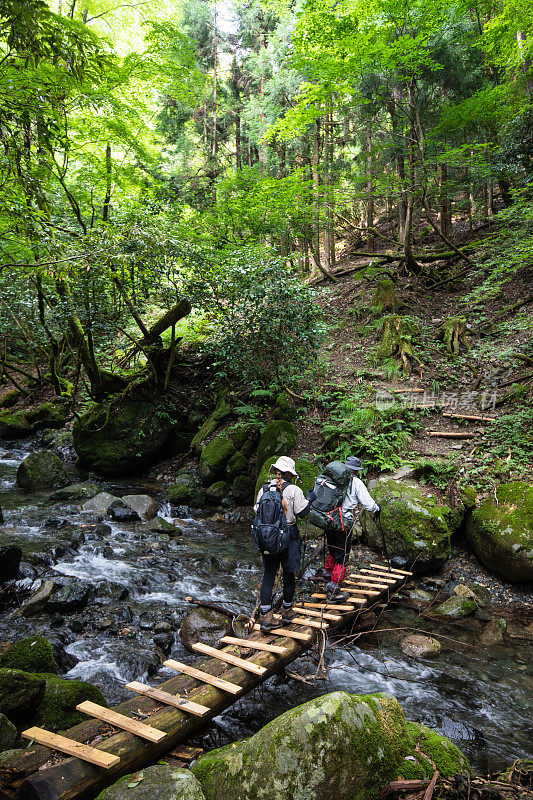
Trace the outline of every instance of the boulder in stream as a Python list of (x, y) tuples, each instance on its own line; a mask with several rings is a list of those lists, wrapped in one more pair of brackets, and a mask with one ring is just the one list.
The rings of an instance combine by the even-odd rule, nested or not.
[(214, 439), (202, 449), (199, 462), (198, 471), (199, 476), (203, 484), (207, 486), (224, 477), (226, 473), (226, 466), (230, 459), (236, 452), (234, 445), (225, 435), (221, 434)]
[(121, 500), (117, 499), (109, 506), (107, 514), (112, 519), (117, 522), (131, 522), (138, 521), (140, 518), (139, 514), (133, 508), (126, 504)]
[(473, 510), (466, 523), (466, 541), (480, 561), (492, 572), (512, 582), (533, 580), (533, 486), (520, 480), (497, 486), (495, 491), (497, 503), (487, 499), (477, 508)]
[(58, 584), (54, 581), (50, 580), (45, 580), (19, 608), (15, 610), (14, 615), (16, 617), (32, 616), (43, 610)]
[(67, 486), (70, 482), (70, 480), (66, 469), (56, 454), (48, 450), (44, 450), (35, 453), (31, 453), (22, 461), (17, 470), (17, 482), (20, 487), (29, 491), (34, 491), (56, 489)]
[(454, 595), (436, 607), (433, 612), (435, 615), (449, 617), (455, 619), (463, 618), (475, 613), (478, 607), (477, 603), (472, 599), (467, 597)]
[(441, 650), (441, 645), (439, 641), (433, 637), (417, 634), (413, 634), (407, 636), (402, 639), (400, 645), (401, 649), (404, 654), (415, 658), (432, 657), (438, 654)]
[(79, 580), (75, 580), (61, 586), (47, 602), (47, 611), (54, 613), (60, 612), (65, 613), (72, 613), (82, 611), (93, 596), (94, 590), (93, 585)]
[(27, 420), (36, 428), (61, 428), (66, 423), (67, 417), (67, 411), (65, 407), (48, 402), (46, 402), (26, 412)]
[(194, 469), (183, 468), (177, 473), (174, 484), (170, 485), (166, 491), (166, 498), (174, 505), (189, 505), (194, 508), (201, 508), (205, 503), (206, 498), (205, 491)]
[(206, 491), (206, 497), (208, 502), (212, 504), (225, 504), (224, 501), (228, 501), (231, 490), (230, 485), (225, 481), (217, 481), (209, 486)]
[(0, 548), (0, 583), (8, 581), (16, 577), (22, 557), (22, 549), (16, 545), (8, 545), (8, 546)]
[(36, 709), (31, 709), (34, 713), (32, 722), (54, 732), (65, 730), (86, 720), (86, 715), (76, 709), (78, 704), (88, 700), (107, 707), (107, 703), (101, 691), (95, 686), (84, 681), (65, 679), (52, 674), (45, 673), (35, 676), (45, 681), (45, 690), (41, 701)]
[[(419, 572), (439, 569), (450, 556), (453, 521), (452, 510), (447, 506), (438, 504), (436, 497), (425, 494), (420, 487), (386, 478), (377, 481), (370, 492), (381, 509), (381, 523), (386, 539), (387, 549), (390, 557), (399, 556), (407, 559), (409, 563), (414, 563), (414, 571)], [(369, 512), (364, 511), (361, 515), (364, 542), (376, 550), (382, 550), (382, 534)]]
[(83, 483), (72, 484), (57, 490), (50, 494), (49, 499), (52, 502), (76, 501), (89, 500), (100, 493), (100, 488), (98, 484), (90, 482), (81, 482)]
[(44, 678), (40, 675), (36, 675), (20, 670), (0, 668), (0, 712), (14, 722), (30, 718), (44, 695), (46, 683)]
[(189, 769), (179, 769), (163, 764), (158, 764), (144, 769), (141, 772), (124, 776), (114, 784), (103, 791), (95, 800), (205, 800), (200, 784)]
[(23, 412), (16, 413), (4, 413), (0, 414), (0, 439), (13, 440), (28, 437), (34, 429)]
[(111, 398), (107, 403), (97, 404), (87, 413), (75, 421), (73, 428), (74, 446), (81, 463), (94, 469), (98, 474), (106, 476), (119, 476), (144, 470), (171, 447), (176, 428), (176, 421), (173, 417), (174, 412), (168, 413), (160, 406), (149, 400), (132, 397), (126, 397), (119, 400)]
[(226, 615), (216, 610), (197, 606), (186, 615), (181, 624), (180, 635), (182, 642), (188, 649), (193, 650), (192, 644), (199, 642), (212, 646), (218, 646), (219, 640), (225, 635), (231, 633), (231, 619)]
[(137, 513), (140, 518), (147, 519), (151, 519), (155, 517), (159, 509), (160, 505), (157, 501), (148, 495), (144, 494), (139, 494), (135, 495), (126, 495), (121, 498), (123, 503)]
[(32, 636), (20, 640), (10, 645), (5, 651), (0, 658), (0, 667), (25, 671), (34, 673), (47, 672), (53, 673), (57, 672), (57, 665), (55, 661), (52, 647), (48, 640), (42, 636)]
[[(317, 698), (286, 712), (268, 724), (248, 740), (231, 744), (200, 757), (191, 770), (201, 783), (206, 800), (272, 800), (306, 800), (313, 798), (324, 800), (374, 800), (389, 782), (396, 778), (408, 755), (418, 765), (416, 746), (418, 737), (422, 737), (422, 725), (408, 726), (397, 700), (388, 694), (354, 695), (338, 691)], [(435, 733), (436, 742), (430, 750), (423, 749), (435, 762), (442, 775), (470, 771), (468, 761), (451, 742)], [(420, 767), (425, 777), (433, 775), (433, 766), (428, 760), (420, 758), (426, 763)], [(441, 757), (441, 752), (446, 752), (447, 758)]]
[(100, 516), (106, 515), (110, 506), (120, 499), (107, 492), (100, 492), (87, 501), (82, 506), (82, 510), (85, 512), (94, 514)]

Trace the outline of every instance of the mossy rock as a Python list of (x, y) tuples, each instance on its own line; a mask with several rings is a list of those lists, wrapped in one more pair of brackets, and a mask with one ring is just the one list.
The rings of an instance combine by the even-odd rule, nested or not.
[(217, 481), (209, 486), (206, 490), (206, 496), (207, 502), (214, 504), (219, 504), (231, 494), (231, 486), (225, 481)]
[(170, 485), (166, 490), (166, 497), (173, 505), (189, 505), (195, 508), (200, 508), (205, 504), (206, 500), (205, 492), (195, 471), (187, 468), (183, 468), (177, 474), (174, 484)]
[(226, 434), (234, 446), (237, 451), (241, 451), (247, 460), (256, 449), (260, 434), (259, 426), (252, 423), (236, 424), (226, 430)]
[(193, 651), (193, 644), (200, 642), (212, 646), (218, 646), (220, 640), (223, 636), (231, 633), (231, 618), (225, 614), (214, 609), (206, 608), (198, 606), (188, 612), (182, 621), (179, 633), (181, 640), (185, 647)]
[(52, 647), (46, 638), (42, 636), (34, 636), (22, 639), (9, 646), (4, 652), (0, 658), (0, 667), (10, 669), (23, 670), (27, 672), (36, 673), (42, 672), (57, 673), (57, 666), (54, 659)]
[(471, 768), (467, 758), (461, 752), (450, 740), (423, 725), (416, 723), (407, 722), (407, 729), (413, 745), (412, 751), (401, 762), (398, 769), (397, 778), (406, 780), (427, 779), (433, 777), (434, 769), (432, 763), (427, 759), (432, 759), (442, 777), (450, 777), (456, 774), (472, 775)]
[(11, 414), (7, 413), (0, 414), (0, 439), (13, 440), (29, 436), (33, 432), (33, 427), (28, 420), (25, 414), (21, 412)]
[(454, 619), (458, 619), (466, 617), (476, 612), (478, 605), (473, 599), (467, 597), (454, 595), (436, 607), (433, 611), (434, 615), (448, 617)]
[(68, 485), (71, 480), (65, 467), (56, 454), (48, 450), (44, 450), (35, 453), (31, 453), (22, 461), (17, 470), (17, 482), (20, 487), (29, 491), (49, 490), (62, 488)]
[(287, 391), (283, 391), (277, 396), (273, 414), (274, 418), (292, 421), (297, 417), (298, 411), (292, 398)]
[(0, 713), (0, 751), (4, 751), (13, 747), (19, 736), (18, 730), (15, 726), (4, 714)]
[(298, 435), (297, 430), (293, 423), (286, 420), (274, 420), (267, 424), (261, 435), (258, 446), (256, 461), (256, 471), (259, 472), (267, 459), (275, 460), (278, 455), (289, 455), (296, 444)]
[(476, 508), (477, 500), (477, 493), (473, 487), (465, 487), (461, 492), (460, 498), (466, 513), (472, 511)]
[[(323, 800), (374, 800), (388, 783), (395, 778), (404, 759), (414, 751), (415, 743), (413, 732), (409, 730), (400, 706), (393, 696), (384, 693), (369, 695), (354, 695), (343, 692), (333, 692), (310, 701), (283, 714), (268, 724), (248, 740), (227, 746), (202, 756), (191, 769), (201, 784), (206, 800), (270, 800), (275, 797), (279, 800), (307, 800), (314, 797)], [(440, 767), (438, 757), (435, 762)]]
[(248, 471), (248, 461), (242, 452), (237, 452), (232, 455), (226, 466), (226, 474), (229, 480), (233, 480), (236, 476), (244, 474)]
[(65, 679), (49, 673), (43, 673), (35, 676), (45, 681), (45, 689), (43, 697), (37, 708), (34, 721), (49, 730), (54, 731), (65, 730), (86, 720), (86, 715), (75, 709), (78, 704), (85, 701), (91, 701), (107, 707), (107, 702), (99, 689), (91, 684), (83, 681)]
[(139, 779), (139, 773), (127, 775), (122, 778), (99, 794), (96, 800), (205, 800), (200, 784), (189, 769), (178, 769), (166, 764), (157, 764), (142, 770), (142, 780)]
[(17, 389), (12, 389), (5, 393), (0, 400), (0, 408), (9, 408), (15, 405), (19, 399), (22, 395), (21, 391)]
[(63, 488), (57, 490), (51, 494), (48, 499), (52, 502), (76, 501), (89, 500), (91, 499), (100, 493), (101, 489), (98, 484), (90, 482), (81, 482), (83, 483), (70, 484)]
[(143, 471), (159, 457), (170, 453), (177, 421), (158, 405), (147, 400), (130, 397), (117, 402), (110, 401), (112, 405), (98, 404), (74, 423), (73, 432), (74, 446), (81, 464), (90, 467), (100, 474), (106, 476), (118, 476)]
[(64, 407), (48, 403), (44, 403), (39, 406), (26, 412), (27, 419), (36, 428), (61, 428), (66, 423), (67, 417), (67, 411)]
[(232, 492), (235, 502), (240, 505), (251, 504), (254, 502), (254, 489), (255, 483), (253, 478), (249, 475), (239, 475), (234, 480), (232, 486)]
[(0, 668), (0, 712), (14, 722), (30, 718), (43, 697), (46, 685), (44, 677), (19, 670)]
[(512, 582), (533, 580), (533, 486), (522, 481), (515, 481), (496, 487), (497, 504), (491, 500), (484, 501), (477, 509), (473, 510), (466, 523), (466, 541), (479, 560), (492, 572)]
[(231, 415), (231, 408), (225, 396), (218, 402), (215, 409), (199, 429), (193, 438), (191, 444), (192, 449), (199, 450), (203, 442), (211, 436), (217, 428), (222, 420)]
[(198, 473), (201, 480), (204, 485), (209, 485), (218, 479), (225, 477), (226, 471), (226, 466), (229, 460), (235, 453), (235, 448), (231, 441), (225, 436), (221, 434), (214, 439), (202, 449), (198, 469)]
[[(381, 509), (381, 523), (385, 536), (389, 556), (400, 556), (413, 563), (415, 571), (426, 571), (440, 568), (450, 556), (451, 550), (450, 542), (452, 533), (450, 526), (453, 514), (448, 506), (438, 504), (434, 496), (425, 495), (419, 487), (390, 479), (377, 480), (371, 493)], [(369, 512), (363, 511), (361, 518), (365, 543), (378, 550), (382, 550), (382, 535)]]

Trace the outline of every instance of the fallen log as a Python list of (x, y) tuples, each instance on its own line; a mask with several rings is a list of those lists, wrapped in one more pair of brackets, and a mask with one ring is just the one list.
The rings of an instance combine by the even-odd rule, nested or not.
[(448, 412), (443, 412), (442, 416), (449, 418), (471, 420), (485, 422), (495, 422), (497, 418), (491, 417), (479, 416), (477, 415), (459, 414)]
[(380, 800), (384, 800), (397, 792), (407, 791), (412, 792), (428, 788), (431, 781), (424, 779), (417, 779), (415, 780), (401, 780), (391, 781), (380, 793)]
[(428, 431), (428, 436), (432, 437), (449, 438), (464, 439), (468, 439), (473, 438), (473, 434), (469, 433), (458, 432), (436, 431)]

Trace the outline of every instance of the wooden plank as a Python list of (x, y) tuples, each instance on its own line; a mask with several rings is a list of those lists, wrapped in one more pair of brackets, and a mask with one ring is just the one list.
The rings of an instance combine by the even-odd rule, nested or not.
[(251, 672), (257, 675), (261, 675), (265, 673), (267, 669), (258, 665), (241, 658), (239, 658), (225, 651), (221, 651), (200, 642), (192, 644), (192, 648), (197, 651), (234, 665)]
[(24, 738), (32, 739), (39, 743), (62, 753), (73, 756), (105, 769), (109, 769), (120, 761), (119, 757), (114, 755), (68, 738), (48, 731), (38, 727), (31, 727), (21, 734)]
[[(350, 590), (354, 593), (370, 597), (379, 596), (382, 592), (377, 590), (372, 590), (368, 588), (361, 588), (357, 589), (353, 588)], [(354, 587), (359, 586), (354, 582), (347, 579), (343, 585), (343, 589), (345, 588), (345, 584), (349, 587)]]
[(136, 681), (126, 684), (125, 688), (148, 697), (158, 702), (169, 705), (197, 716), (202, 716), (212, 710), (207, 707), (188, 700), (178, 695), (173, 695), (160, 689), (149, 686)]
[(194, 760), (204, 753), (204, 748), (197, 746), (190, 746), (182, 745), (170, 753), (169, 752), (169, 756), (188, 762), (190, 762)]
[(99, 705), (90, 701), (84, 701), (76, 706), (77, 710), (81, 711), (87, 715), (111, 724), (120, 729), (136, 735), (151, 742), (158, 742), (166, 736), (164, 732), (150, 726), (137, 720), (125, 716), (112, 710)]
[(386, 589), (391, 589), (395, 588), (394, 584), (388, 583), (383, 583), (369, 582), (361, 580), (352, 581), (354, 586), (362, 587), (373, 590), (377, 589), (382, 591)]
[(244, 688), (236, 684), (210, 674), (184, 663), (170, 659), (164, 662), (164, 665), (183, 673), (198, 680), (232, 694), (238, 694)]
[(279, 654), (283, 654), (287, 648), (266, 643), (260, 641), (227, 636), (223, 636), (220, 641), (222, 643), (238, 646), (247, 647), (258, 650)]
[[(268, 635), (272, 634), (273, 635), (286, 637), (301, 641), (308, 642), (313, 638), (313, 634), (306, 634), (299, 631), (294, 631), (281, 628), (277, 628), (271, 631), (270, 631)], [(254, 630), (260, 631), (260, 626), (257, 622), (253, 627)]]
[[(388, 565), (384, 564), (372, 563), (369, 568), (379, 571), (385, 571), (389, 572)], [(410, 571), (402, 570), (395, 568), (391, 567), (390, 572), (394, 574), (409, 576), (411, 576), (414, 574)]]
[[(345, 601), (354, 604), (365, 605), (367, 601), (363, 598), (351, 597)], [(327, 599), (327, 595), (322, 593), (315, 593), (311, 596), (316, 599)]]
[(391, 576), (391, 574), (385, 575), (380, 572), (376, 574), (376, 571), (367, 570), (371, 574), (352, 574), (348, 576), (348, 578), (357, 582), (362, 581), (366, 582), (368, 586), (368, 582), (373, 583), (381, 584), (385, 583), (389, 585), (397, 584), (402, 579), (397, 576)]
[(315, 620), (311, 619), (299, 618), (294, 618), (290, 623), (303, 626), (308, 626), (313, 628), (322, 629), (326, 629), (330, 627), (329, 622), (319, 622)]
[(299, 612), (303, 616), (307, 615), (308, 616), (322, 618), (328, 620), (335, 621), (339, 621), (342, 619), (341, 615), (329, 613), (328, 611), (319, 611), (311, 609), (305, 605), (299, 606), (294, 606), (294, 609)]
[[(352, 588), (348, 586), (342, 585), (342, 591), (350, 594), (351, 595), (357, 594), (362, 595), (360, 594), (366, 595), (368, 592), (368, 596), (374, 596), (370, 594), (371, 590), (368, 588)], [(376, 593), (379, 595), (384, 590), (388, 590), (393, 587), (387, 585), (382, 587), (382, 591)]]
[(302, 605), (307, 608), (320, 608), (327, 609), (335, 611), (351, 611), (353, 610), (352, 606), (343, 604), (317, 603), (304, 602)]

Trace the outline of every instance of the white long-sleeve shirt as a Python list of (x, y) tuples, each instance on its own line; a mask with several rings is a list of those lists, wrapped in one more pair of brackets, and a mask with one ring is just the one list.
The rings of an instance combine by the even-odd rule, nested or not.
[(362, 480), (355, 476), (351, 480), (350, 486), (342, 504), (342, 512), (347, 515), (353, 516), (355, 510), (359, 504), (363, 505), (369, 512), (379, 511), (379, 507), (373, 499), (367, 489)]

